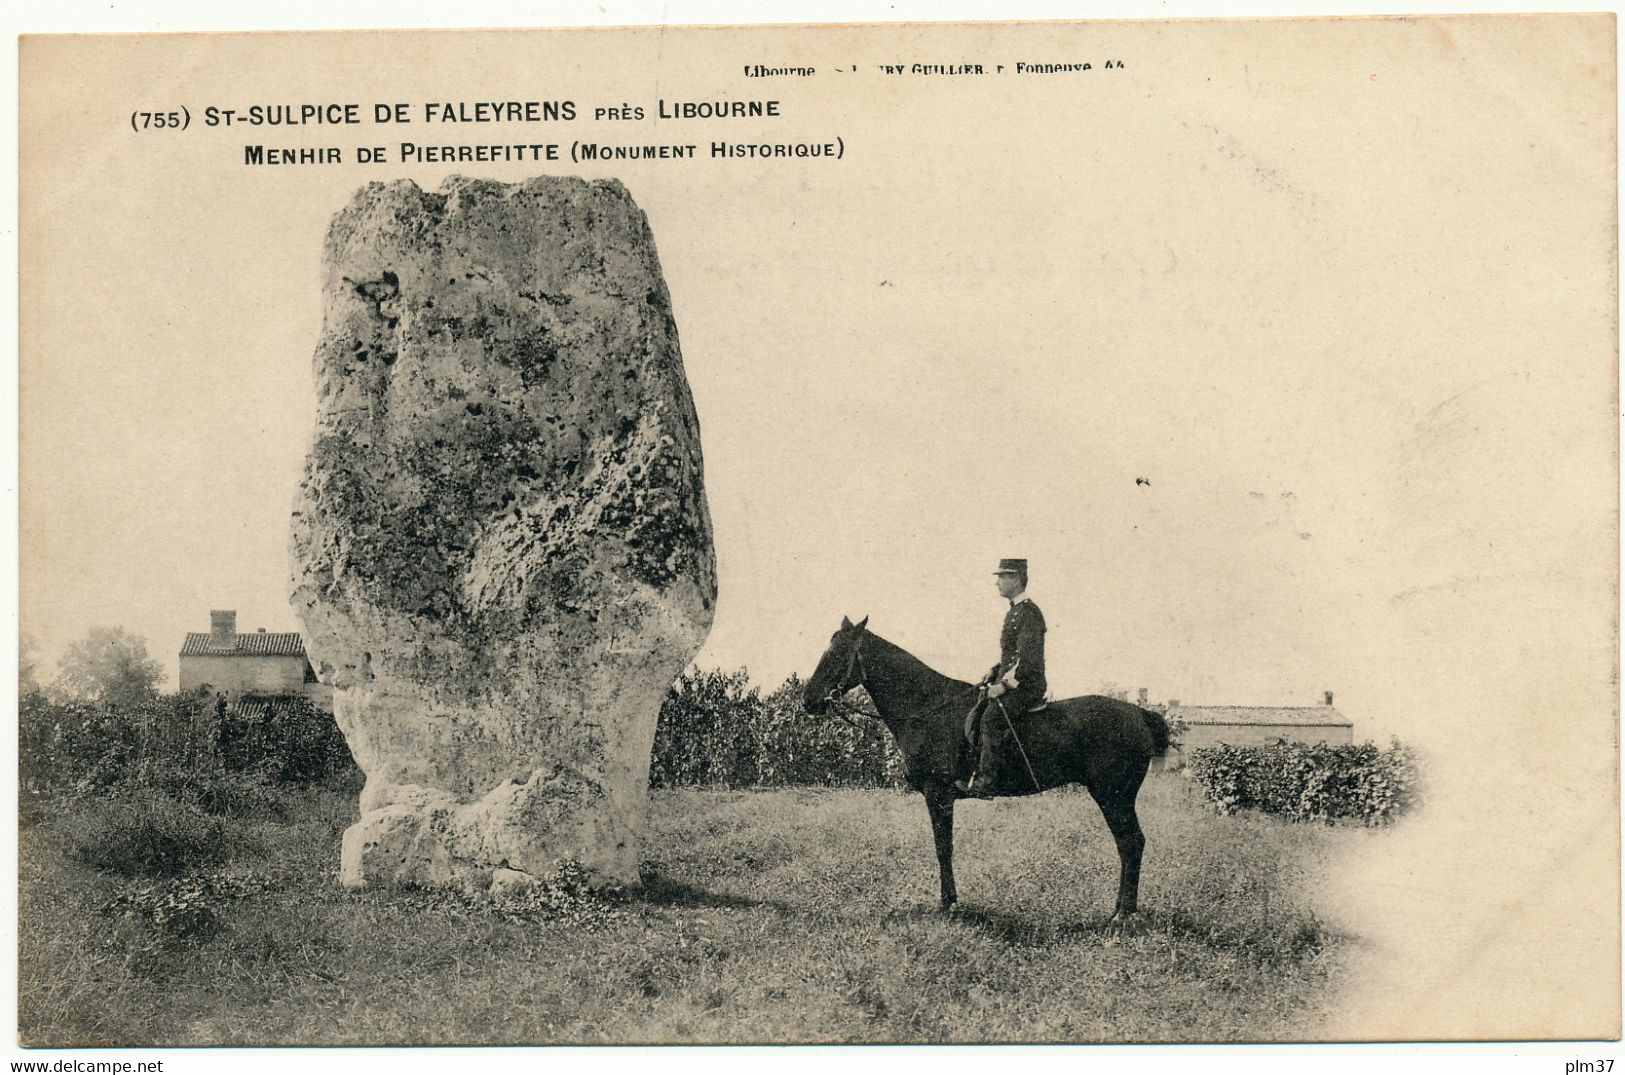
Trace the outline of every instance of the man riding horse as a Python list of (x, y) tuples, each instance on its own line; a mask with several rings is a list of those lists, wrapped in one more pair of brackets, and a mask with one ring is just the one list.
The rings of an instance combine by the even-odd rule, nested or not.
[(1006, 760), (1015, 717), (1044, 704), (1047, 692), (1044, 652), (1046, 626), (1042, 612), (1025, 592), (1028, 580), (1026, 559), (1003, 558), (995, 574), (999, 594), (1010, 602), (1000, 635), (1000, 659), (979, 684), (984, 694), (966, 721), (966, 737), (980, 747), (979, 760), (971, 779), (956, 781), (955, 786), (968, 795), (990, 799)]
[[(1025, 564), (1018, 560), (1001, 563), (1001, 593), (1011, 600), (1000, 663), (982, 687), (938, 673), (903, 649), (868, 630), (868, 617), (855, 624), (845, 617), (803, 688), (802, 703), (815, 715), (835, 710), (846, 719), (864, 715), (841, 700), (851, 691), (863, 686), (898, 749), (908, 786), (922, 795), (929, 814), (940, 874), (941, 907), (946, 911), (958, 901), (953, 870), (953, 823), (956, 801), (967, 794), (955, 781), (964, 773), (964, 716), (980, 695), (996, 694), (985, 706), (988, 728), (1006, 734), (1015, 753), (1005, 759), (1007, 768), (1020, 760), (1021, 769), (1001, 783), (986, 780), (986, 766), (998, 767), (999, 742), (974, 783), (1002, 796), (1023, 796), (1070, 784), (1083, 784), (1097, 803), (1118, 849), (1120, 867), (1115, 919), (1135, 914), (1144, 841), (1135, 802), (1151, 760), (1169, 749), (1169, 729), (1163, 716), (1121, 700), (1094, 695), (1052, 701), (1041, 714), (1022, 715), (1043, 692), (1042, 665), (1043, 620), (1030, 601), (1018, 600), (1025, 587)], [(1001, 704), (1010, 710), (1008, 726)], [(1013, 724), (1021, 739), (1009, 734)]]

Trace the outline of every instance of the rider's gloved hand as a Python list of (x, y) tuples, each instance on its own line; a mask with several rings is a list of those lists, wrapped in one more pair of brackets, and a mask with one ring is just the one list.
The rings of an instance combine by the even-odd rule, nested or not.
[(1007, 692), (1008, 688), (1002, 683), (995, 682), (989, 685), (987, 689), (988, 698), (997, 698)]

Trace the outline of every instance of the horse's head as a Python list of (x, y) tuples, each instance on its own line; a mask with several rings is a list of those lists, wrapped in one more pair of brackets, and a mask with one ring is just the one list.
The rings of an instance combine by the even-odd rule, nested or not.
[(832, 702), (861, 684), (864, 677), (862, 651), (868, 617), (856, 624), (844, 617), (842, 624), (832, 637), (830, 643), (806, 685), (803, 698), (805, 708), (811, 713), (822, 714), (828, 710)]

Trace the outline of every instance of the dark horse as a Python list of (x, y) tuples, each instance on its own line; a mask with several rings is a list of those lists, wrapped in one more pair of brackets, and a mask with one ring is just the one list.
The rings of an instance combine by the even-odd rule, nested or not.
[[(909, 786), (923, 795), (930, 816), (940, 870), (942, 910), (948, 910), (957, 900), (952, 864), (954, 803), (963, 796), (953, 782), (968, 774), (969, 754), (963, 731), (965, 718), (978, 699), (977, 686), (939, 674), (899, 647), (866, 630), (867, 618), (855, 625), (845, 617), (805, 688), (803, 702), (809, 711), (820, 715), (832, 708), (845, 709), (841, 696), (863, 685), (900, 749)], [(1083, 783), (1098, 804), (1118, 848), (1121, 870), (1114, 920), (1136, 913), (1139, 873), (1145, 842), (1134, 804), (1151, 759), (1168, 748), (1168, 726), (1161, 715), (1103, 695), (1054, 701), (1040, 711), (1009, 715), (1021, 747), (1008, 738), (995, 796), (1023, 796), (1071, 783)]]

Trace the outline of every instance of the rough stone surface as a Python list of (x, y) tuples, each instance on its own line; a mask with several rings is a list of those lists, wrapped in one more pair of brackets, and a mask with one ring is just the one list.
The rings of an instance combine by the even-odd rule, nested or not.
[(343, 840), (342, 879), (355, 886), (378, 881), (513, 887), (513, 874), (548, 875), (558, 860), (576, 859), (599, 880), (635, 884), (655, 721), (664, 691), (707, 636), (717, 589), (698, 428), (665, 286), (647, 220), (619, 182), (547, 177), (512, 185), (453, 177), (436, 193), (407, 181), (368, 184), (333, 220), (325, 247), (324, 324), (316, 355), (317, 425), (292, 523), (292, 599), (313, 664), (334, 689), (335, 716), (367, 778), (359, 818)]

